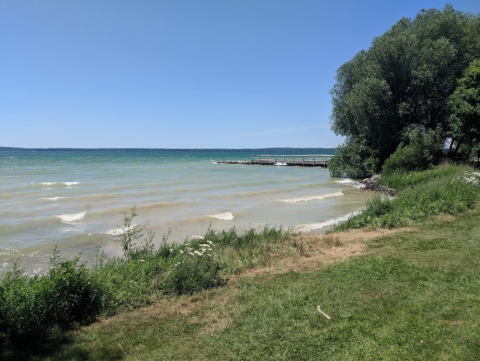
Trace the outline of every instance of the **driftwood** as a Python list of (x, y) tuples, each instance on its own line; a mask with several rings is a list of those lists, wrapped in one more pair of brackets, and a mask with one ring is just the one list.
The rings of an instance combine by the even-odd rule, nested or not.
[(318, 312), (319, 312), (323, 315), (328, 319), (331, 319), (329, 315), (328, 315), (320, 309), (320, 305), (318, 305), (317, 308)]

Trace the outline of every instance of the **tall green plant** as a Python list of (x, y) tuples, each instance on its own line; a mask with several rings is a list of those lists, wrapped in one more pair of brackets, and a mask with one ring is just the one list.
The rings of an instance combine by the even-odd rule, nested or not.
[[(144, 236), (142, 232), (143, 232), (144, 226), (140, 226), (133, 223), (134, 218), (138, 216), (135, 206), (130, 209), (130, 213), (126, 212), (122, 212), (123, 218), (123, 224), (119, 234), (118, 239), (121, 244), (124, 257), (128, 260), (131, 258), (132, 254), (136, 249), (136, 241)], [(153, 238), (153, 234), (149, 234), (149, 237), (147, 241), (147, 248), (151, 246), (151, 242)]]

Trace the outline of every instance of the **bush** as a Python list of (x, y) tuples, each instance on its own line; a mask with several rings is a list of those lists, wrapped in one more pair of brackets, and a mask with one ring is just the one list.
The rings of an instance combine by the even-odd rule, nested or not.
[(43, 276), (28, 277), (16, 263), (12, 272), (7, 272), (0, 285), (0, 333), (4, 341), (10, 341), (14, 343), (22, 342), (33, 338), (42, 340), (52, 328), (59, 328), (65, 330), (92, 321), (96, 316), (101, 308), (101, 288), (97, 286), (89, 274), (84, 263), (78, 264), (79, 256), (72, 260), (60, 261), (56, 247), (55, 247), (49, 272)]
[(404, 142), (400, 143), (396, 151), (392, 154), (390, 158), (386, 160), (383, 166), (383, 174), (390, 174), (397, 171), (403, 172), (425, 170), (433, 167), (441, 154), (442, 140), (435, 131), (431, 130), (424, 131), (417, 127), (408, 129), (404, 136)]
[(352, 140), (346, 144), (339, 146), (334, 157), (329, 162), (328, 166), (331, 177), (343, 177), (362, 178), (369, 174), (373, 173), (377, 170), (375, 166), (378, 162), (372, 156), (370, 148), (366, 145), (359, 141), (354, 141)]
[(198, 255), (192, 252), (192, 254), (186, 254), (173, 267), (165, 282), (162, 285), (164, 292), (178, 294), (191, 294), (198, 291), (223, 285), (224, 281), (220, 276), (219, 272), (221, 268), (219, 263), (210, 256), (205, 254)]

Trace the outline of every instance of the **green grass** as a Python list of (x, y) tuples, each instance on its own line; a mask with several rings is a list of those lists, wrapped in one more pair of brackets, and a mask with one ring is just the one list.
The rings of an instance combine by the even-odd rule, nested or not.
[[(446, 222), (439, 219), (431, 219), (414, 231), (381, 237), (368, 242), (368, 249), (364, 255), (308, 273), (288, 272), (271, 276), (243, 276), (227, 287), (205, 291), (195, 295), (172, 298), (150, 309), (135, 311), (72, 334), (66, 339), (65, 344), (45, 359), (52, 360), (322, 360), (378, 360), (476, 360), (480, 354), (480, 338), (477, 333), (480, 322), (480, 218), (479, 213), (464, 213), (454, 221)], [(332, 317), (329, 321), (316, 310), (317, 304)]]
[(438, 166), (428, 170), (408, 172), (397, 171), (389, 174), (382, 174), (380, 179), (377, 180), (377, 185), (381, 185), (400, 190), (405, 188), (414, 186), (420, 183), (424, 183), (435, 179), (453, 176), (459, 172), (466, 172), (471, 171), (471, 167), (461, 167), (449, 165), (447, 166)]
[[(366, 204), (365, 210), (360, 214), (350, 218), (344, 223), (336, 227), (334, 231), (340, 231), (355, 228), (391, 228), (411, 225), (430, 216), (443, 213), (456, 215), (472, 208), (480, 198), (480, 173), (474, 173), (473, 168), (467, 167), (447, 166), (421, 172), (396, 173), (380, 178), (384, 186), (395, 187), (398, 191), (396, 196), (393, 200), (381, 195), (377, 195), (371, 198)], [(473, 182), (466, 180), (472, 177)]]

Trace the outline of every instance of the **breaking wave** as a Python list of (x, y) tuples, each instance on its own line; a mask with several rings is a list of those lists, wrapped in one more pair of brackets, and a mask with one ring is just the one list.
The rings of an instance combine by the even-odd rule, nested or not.
[(113, 236), (118, 236), (123, 234), (133, 229), (138, 225), (134, 224), (133, 224), (129, 227), (124, 227), (112, 229), (105, 232), (107, 234)]
[(222, 220), (233, 220), (235, 218), (233, 214), (230, 212), (226, 212), (224, 213), (216, 214), (212, 215), (208, 215), (208, 217), (210, 217)]
[(355, 183), (355, 181), (351, 179), (341, 179), (343, 180), (339, 180), (335, 181), (338, 183), (345, 184)]
[(66, 186), (68, 187), (80, 184), (82, 182), (43, 182), (39, 183), (31, 183), (32, 186), (38, 186), (42, 187), (47, 186)]
[(280, 202), (289, 203), (293, 203), (309, 201), (316, 200), (321, 200), (326, 198), (342, 196), (345, 195), (341, 192), (337, 192), (333, 193), (324, 195), (316, 196), (305, 197), (288, 199), (279, 200)]
[(310, 231), (322, 229), (330, 226), (334, 226), (340, 223), (347, 221), (349, 218), (359, 214), (363, 211), (363, 208), (357, 211), (353, 212), (352, 212), (346, 215), (325, 221), (323, 222), (307, 224), (301, 225), (294, 227), (296, 231), (301, 232), (308, 232)]
[(85, 210), (84, 212), (79, 213), (75, 214), (68, 214), (56, 215), (55, 217), (59, 218), (63, 223), (71, 223), (77, 221), (78, 221), (84, 218), (86, 214)]

